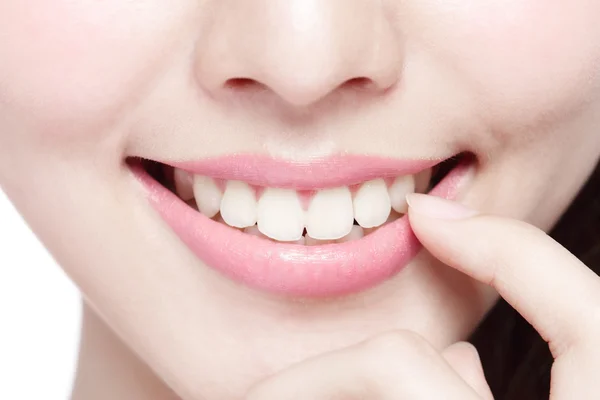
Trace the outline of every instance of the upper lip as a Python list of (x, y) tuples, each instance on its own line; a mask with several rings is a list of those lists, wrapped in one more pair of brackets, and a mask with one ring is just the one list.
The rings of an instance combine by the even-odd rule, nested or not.
[(272, 158), (268, 156), (243, 154), (180, 162), (160, 161), (161, 163), (199, 175), (207, 176), (217, 179), (243, 181), (252, 185), (267, 187), (287, 188), (299, 190), (311, 190), (331, 187), (348, 186), (379, 178), (385, 178), (416, 174), (443, 162), (443, 158), (412, 160), (406, 160), (368, 156), (350, 155), (313, 159), (301, 162), (289, 160)]

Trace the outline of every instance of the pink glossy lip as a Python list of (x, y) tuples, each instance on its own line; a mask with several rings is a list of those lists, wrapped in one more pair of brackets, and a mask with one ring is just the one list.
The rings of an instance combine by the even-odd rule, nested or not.
[(264, 156), (239, 155), (234, 156), (179, 163), (164, 163), (196, 174), (224, 180), (240, 180), (255, 186), (285, 188), (292, 188), (298, 190), (311, 190), (329, 187), (346, 186), (378, 178), (384, 178), (415, 174), (440, 163), (444, 159), (420, 160), (405, 160), (387, 159), (350, 155), (333, 158), (321, 159), (314, 159), (308, 162), (295, 162), (274, 159)]
[[(306, 297), (318, 297), (348, 294), (369, 288), (382, 282), (400, 272), (420, 250), (420, 245), (409, 227), (408, 217), (403, 217), (356, 241), (340, 244), (331, 244), (319, 246), (307, 246), (279, 243), (249, 235), (208, 218), (190, 207), (151, 177), (139, 164), (133, 164), (131, 170), (147, 190), (147, 196), (152, 206), (178, 236), (204, 263), (229, 277), (250, 287), (272, 293)], [(437, 163), (428, 161), (390, 163), (371, 158), (368, 168), (360, 168), (339, 161), (331, 161), (336, 168), (329, 166), (304, 166), (276, 161), (272, 162), (270, 172), (266, 172), (268, 160), (244, 156), (186, 164), (184, 168), (200, 174), (218, 178), (243, 180), (261, 186), (270, 186), (276, 183), (280, 186), (291, 186), (297, 188), (312, 188), (343, 183), (347, 184), (363, 180), (367, 177), (391, 176), (417, 172)], [(470, 167), (466, 161), (455, 168), (430, 193), (445, 198), (454, 198)], [(323, 176), (324, 170), (334, 173), (333, 177)], [(309, 187), (309, 176), (314, 180)]]

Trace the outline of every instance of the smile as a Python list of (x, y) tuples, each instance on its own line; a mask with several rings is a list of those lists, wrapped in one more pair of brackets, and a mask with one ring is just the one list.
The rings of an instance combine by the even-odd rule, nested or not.
[(456, 197), (474, 162), (472, 155), (459, 155), (443, 160), (399, 160), (349, 156), (303, 163), (298, 163), (255, 156), (239, 155), (201, 161), (178, 163), (153, 161), (135, 158), (129, 159), (131, 170), (147, 190), (148, 198), (153, 207), (176, 234), (200, 260), (234, 280), (253, 288), (278, 294), (306, 297), (321, 297), (341, 295), (367, 289), (393, 276), (403, 269), (421, 248), (409, 227), (405, 196), (410, 193), (421, 192), (451, 199)]

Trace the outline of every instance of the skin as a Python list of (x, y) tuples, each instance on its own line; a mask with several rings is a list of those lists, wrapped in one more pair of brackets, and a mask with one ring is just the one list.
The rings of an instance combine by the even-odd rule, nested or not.
[[(483, 399), (487, 394), (473, 349), (462, 343), (501, 293), (555, 346), (557, 361), (553, 376), (558, 400), (571, 390), (593, 390), (592, 384), (579, 388), (573, 377), (592, 372), (589, 340), (568, 340), (594, 331), (585, 313), (572, 311), (583, 304), (555, 304), (570, 313), (572, 325), (558, 326), (536, 303), (553, 298), (544, 287), (526, 297), (521, 284), (538, 285), (541, 270), (530, 258), (545, 252), (561, 253), (542, 273), (581, 290), (591, 287), (583, 268), (552, 243), (502, 218), (464, 225), (410, 217), (426, 249), (403, 272), (370, 291), (320, 301), (275, 297), (233, 284), (195, 258), (151, 209), (123, 160), (130, 156), (176, 161), (243, 152), (298, 160), (347, 153), (410, 159), (438, 157), (471, 150), (478, 158), (477, 169), (461, 193), (460, 202), (484, 213), (522, 221), (546, 231), (554, 224), (589, 176), (600, 156), (600, 43), (600, 2), (591, 0), (419, 1), (325, 0), (321, 1), (143, 0), (5, 0), (0, 2), (0, 185), (81, 291), (86, 303), (80, 364), (73, 399), (286, 399), (277, 389), (313, 381), (316, 391), (300, 398), (326, 398), (328, 390), (365, 392), (365, 387), (377, 388), (376, 399), (431, 395), (420, 390), (404, 394), (393, 376), (366, 378), (365, 359), (391, 363), (399, 371), (427, 374), (416, 382), (438, 381), (446, 393)], [(475, 254), (475, 243), (489, 233), (496, 245)], [(337, 377), (316, 371), (333, 371), (338, 364), (353, 366)], [(496, 257), (506, 257), (501, 269), (493, 269)], [(452, 238), (453, 249), (434, 244)], [(246, 78), (246, 84), (227, 85), (235, 78)], [(380, 357), (390, 346), (397, 357)], [(512, 239), (522, 246), (502, 245)]]
[[(596, 374), (600, 365), (598, 354), (598, 334), (600, 327), (596, 311), (600, 303), (600, 278), (542, 231), (522, 221), (480, 214), (464, 206), (424, 195), (412, 195), (409, 215), (413, 229), (426, 248), (440, 260), (473, 278), (494, 288), (529, 322), (548, 343), (554, 359), (549, 400), (580, 398), (595, 398), (600, 392)], [(441, 351), (435, 349), (421, 337), (409, 331), (398, 331), (371, 339), (350, 348), (324, 355), (294, 366), (262, 382), (250, 392), (249, 399), (324, 399), (339, 398), (362, 399), (430, 399), (435, 398), (485, 400), (493, 399), (485, 378), (476, 350), (468, 343), (458, 342)], [(508, 245), (519, 250), (506, 251), (503, 245)]]

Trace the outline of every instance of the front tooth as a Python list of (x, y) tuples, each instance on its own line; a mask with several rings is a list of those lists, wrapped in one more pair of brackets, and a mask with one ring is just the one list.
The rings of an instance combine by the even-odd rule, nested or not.
[(406, 195), (415, 192), (415, 178), (411, 175), (397, 177), (389, 188), (388, 192), (390, 199), (392, 208), (399, 213), (408, 213), (408, 206), (406, 200)]
[(213, 179), (208, 177), (196, 175), (194, 178), (193, 187), (193, 192), (196, 202), (199, 211), (203, 214), (210, 218), (214, 217), (219, 212), (221, 204), (222, 194), (220, 190)]
[(194, 198), (193, 186), (193, 182), (194, 178), (192, 174), (178, 168), (174, 168), (174, 178), (175, 190), (178, 195), (182, 200), (186, 202)]
[(332, 240), (339, 239), (347, 235), (352, 229), (354, 217), (353, 214), (353, 206), (351, 193), (348, 187), (342, 187), (338, 188), (319, 190), (314, 196), (308, 210), (306, 227), (308, 235), (313, 239), (324, 240)]
[[(257, 226), (258, 225), (253, 225), (253, 226), (245, 228), (243, 231), (248, 234), (252, 236), (254, 236), (265, 239), (269, 238), (261, 232), (260, 231)], [(304, 245), (305, 243), (305, 239), (303, 236), (299, 239), (288, 243), (295, 244)]]
[(295, 241), (301, 239), (304, 228), (304, 213), (299, 199), (295, 191), (289, 189), (267, 188), (262, 195), (258, 202), (257, 223), (259, 230), (265, 235), (275, 240), (282, 241)]
[(232, 227), (243, 228), (251, 226), (256, 223), (257, 213), (257, 204), (254, 191), (248, 184), (240, 181), (228, 181), (220, 205), (221, 215), (224, 221)]
[(383, 179), (378, 179), (365, 182), (356, 193), (353, 201), (354, 211), (354, 217), (358, 223), (364, 228), (371, 228), (381, 225), (386, 222), (391, 210), (390, 198), (388, 194), (386, 183)]
[(361, 239), (365, 236), (364, 231), (362, 227), (357, 225), (353, 225), (351, 232), (347, 235), (337, 241), (339, 243), (344, 243), (352, 241)]

